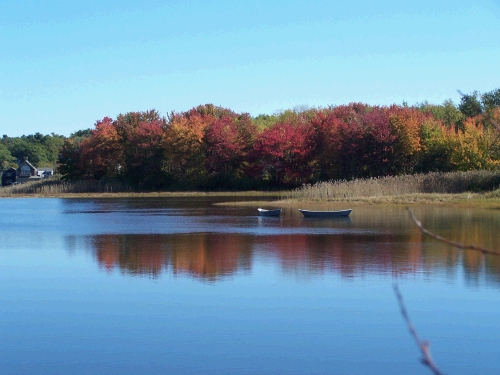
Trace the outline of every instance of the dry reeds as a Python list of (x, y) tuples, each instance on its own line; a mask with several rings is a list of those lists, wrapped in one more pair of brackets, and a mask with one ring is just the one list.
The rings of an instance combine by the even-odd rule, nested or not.
[(424, 174), (408, 175), (350, 180), (338, 180), (318, 183), (311, 185), (305, 185), (289, 192), (285, 198), (291, 199), (326, 201), (348, 198), (397, 196), (402, 195), (425, 193), (457, 194), (467, 192), (476, 192), (492, 190), (500, 187), (500, 171), (486, 171), (455, 172), (443, 173), (439, 172)]
[[(415, 194), (458, 194), (466, 192), (479, 192), (490, 191), (500, 188), (500, 171), (471, 171), (463, 172), (435, 173), (350, 180), (352, 181), (341, 180), (321, 182), (311, 185), (304, 185), (300, 188), (280, 194), (282, 199), (309, 200), (324, 202), (347, 199), (392, 197)], [(95, 193), (132, 193), (137, 191), (131, 185), (118, 181), (88, 180), (66, 181), (55, 176), (48, 178), (22, 184), (4, 187), (0, 189), (0, 196), (27, 195), (33, 195), (50, 196), (66, 194)], [(490, 194), (494, 197), (499, 195), (499, 190)]]
[(66, 181), (62, 180), (56, 176), (39, 180), (18, 185), (12, 185), (0, 189), (0, 196), (25, 195), (53, 195), (79, 193), (111, 193), (132, 192), (133, 190), (130, 186), (119, 181), (86, 180), (74, 181)]

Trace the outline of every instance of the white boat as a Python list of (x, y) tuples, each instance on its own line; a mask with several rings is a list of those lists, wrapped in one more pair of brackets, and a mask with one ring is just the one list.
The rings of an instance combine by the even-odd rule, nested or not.
[(280, 215), (282, 211), (281, 209), (265, 210), (267, 209), (258, 208), (259, 214), (261, 216), (280, 216)]
[(305, 217), (322, 217), (326, 218), (341, 217), (347, 217), (352, 211), (352, 209), (349, 209), (337, 211), (314, 211), (299, 209), (299, 210), (304, 216)]

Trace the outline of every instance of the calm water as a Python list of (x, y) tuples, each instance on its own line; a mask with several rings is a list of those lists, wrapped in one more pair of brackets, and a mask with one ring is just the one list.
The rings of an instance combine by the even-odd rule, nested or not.
[[(428, 374), (428, 370), (419, 363), (419, 353), (402, 320), (392, 286), (396, 281), (404, 297), (408, 311), (421, 336), (430, 341), (434, 360), (446, 374), (498, 374), (500, 370), (500, 258), (469, 252), (461, 252), (421, 236), (402, 208), (356, 207), (348, 220), (303, 219), (297, 210), (285, 209), (282, 218), (258, 218), (255, 208), (213, 205), (227, 199), (0, 199), (0, 374)], [(448, 238), (500, 249), (500, 210), (417, 208), (413, 211), (428, 228)]]

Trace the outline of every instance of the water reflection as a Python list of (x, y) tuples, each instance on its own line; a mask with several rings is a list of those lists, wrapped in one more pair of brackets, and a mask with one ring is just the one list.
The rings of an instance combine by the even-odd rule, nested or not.
[[(0, 243), (0, 348), (2, 373), (16, 374), (107, 373), (134, 374), (213, 374), (230, 373), (325, 374), (329, 373), (420, 374), (425, 371), (417, 361), (417, 353), (398, 310), (390, 283), (397, 278), (418, 331), (437, 348), (436, 358), (447, 373), (498, 374), (500, 279), (500, 257), (484, 256), (474, 251), (462, 252), (428, 238), (423, 238), (402, 207), (355, 207), (349, 220), (307, 220), (294, 208), (285, 208), (281, 218), (260, 218), (253, 207), (212, 205), (218, 199), (20, 199), (0, 200), (2, 239)], [(499, 250), (500, 211), (435, 207), (416, 207), (412, 210), (428, 229), (448, 238)]]
[(87, 236), (82, 238), (67, 237), (68, 249), (82, 246), (91, 253), (100, 268), (109, 272), (118, 270), (123, 274), (139, 276), (159, 277), (163, 274), (185, 275), (212, 282), (224, 279), (236, 273), (251, 273), (255, 262), (271, 263), (284, 273), (300, 278), (319, 277), (330, 272), (345, 278), (362, 277), (367, 274), (391, 278), (398, 277), (410, 277), (417, 274), (439, 275), (453, 281), (462, 271), (469, 285), (477, 285), (482, 278), (500, 287), (500, 257), (487, 256), (471, 251), (462, 252), (431, 240), (423, 239), (418, 231), (407, 233), (366, 233), (362, 236), (358, 233), (319, 234), (312, 236), (307, 234), (265, 235), (260, 236), (229, 233), (208, 233), (157, 235), (145, 235), (135, 234)]
[[(471, 251), (460, 251), (429, 238), (423, 238), (403, 207), (356, 207), (350, 217), (344, 220), (305, 219), (295, 208), (284, 208), (280, 218), (265, 218), (257, 216), (256, 208), (249, 207), (214, 205), (219, 202), (228, 201), (228, 197), (193, 197), (195, 198), (122, 199), (28, 200), (2, 201), (2, 210), (5, 219), (3, 245), (5, 249), (35, 242), (37, 248), (50, 248), (52, 242), (60, 236), (65, 239), (65, 250), (71, 253), (85, 251), (91, 254), (101, 269), (128, 275), (158, 277), (165, 275), (188, 275), (202, 280), (213, 281), (223, 280), (237, 273), (253, 273), (261, 263), (298, 278), (319, 277), (326, 274), (335, 274), (345, 278), (361, 277), (368, 274), (384, 277), (411, 277), (416, 274), (453, 280), (463, 280), (468, 285), (500, 285), (500, 258)], [(412, 208), (415, 214), (429, 230), (452, 240), (500, 250), (500, 211), (435, 206)], [(17, 241), (22, 231), (24, 240)], [(44, 212), (37, 216), (31, 212)]]
[(202, 234), (200, 235), (107, 235), (97, 236), (86, 239), (91, 248), (96, 260), (101, 268), (110, 271), (117, 268), (124, 273), (135, 275), (159, 276), (162, 272), (171, 270), (173, 274), (186, 274), (209, 281), (213, 281), (229, 275), (239, 270), (249, 270), (251, 262), (251, 249), (247, 241), (241, 241), (239, 236), (227, 236)]

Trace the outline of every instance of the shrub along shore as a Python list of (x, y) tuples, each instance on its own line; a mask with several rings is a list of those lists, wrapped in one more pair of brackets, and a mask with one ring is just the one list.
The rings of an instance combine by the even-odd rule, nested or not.
[(0, 189), (0, 197), (52, 197), (75, 198), (122, 198), (129, 197), (146, 198), (203, 196), (254, 197), (258, 199), (216, 204), (242, 205), (249, 206), (269, 205), (294, 206), (306, 202), (322, 207), (335, 206), (342, 203), (359, 204), (455, 204), (475, 206), (484, 206), (500, 208), (500, 171), (484, 171), (477, 171), (421, 174), (350, 180), (337, 180), (317, 183), (286, 191), (225, 191), (215, 192), (193, 191), (136, 191), (131, 186), (115, 181), (92, 180), (70, 181), (62, 180), (57, 176), (20, 185), (5, 187)]

